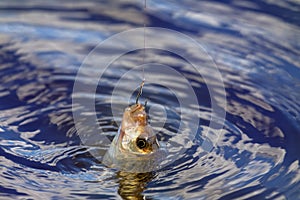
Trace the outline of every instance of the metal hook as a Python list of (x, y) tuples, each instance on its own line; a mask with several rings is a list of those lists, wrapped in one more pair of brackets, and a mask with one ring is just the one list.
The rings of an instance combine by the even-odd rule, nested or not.
[(141, 96), (142, 92), (142, 91), (144, 84), (145, 81), (143, 80), (140, 86), (140, 88), (136, 98), (136, 104), (138, 104), (139, 97)]

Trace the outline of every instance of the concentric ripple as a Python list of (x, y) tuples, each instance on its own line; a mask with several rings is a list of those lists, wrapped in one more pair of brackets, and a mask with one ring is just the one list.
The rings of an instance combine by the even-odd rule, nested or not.
[[(119, 79), (142, 61), (143, 51), (130, 52), (113, 63), (114, 67), (108, 69), (101, 80), (95, 74), (99, 59), (91, 60), (83, 77), (76, 79), (77, 72), (84, 59), (97, 44), (112, 35), (122, 31), (143, 26), (142, 3), (134, 1), (91, 1), (77, 2), (39, 1), (15, 2), (6, 0), (0, 3), (0, 197), (4, 199), (115, 199), (119, 198), (156, 199), (300, 199), (300, 148), (300, 104), (299, 21), (297, 16), (300, 5), (295, 1), (276, 2), (264, 1), (229, 1), (225, 3), (217, 1), (186, 1), (179, 3), (175, 1), (149, 1), (146, 19), (147, 26), (158, 26), (178, 31), (190, 36), (202, 44), (215, 61), (223, 78), (226, 94), (226, 107), (220, 107), (227, 113), (221, 132), (208, 126), (212, 118), (215, 124), (223, 121), (217, 116), (212, 116), (211, 98), (222, 105), (221, 91), (214, 78), (206, 80), (192, 70), (190, 64), (178, 55), (159, 49), (148, 49), (145, 56), (148, 61), (169, 66), (187, 79), (195, 92), (199, 104), (181, 107), (175, 93), (163, 85), (146, 82), (140, 102), (148, 101), (149, 121), (157, 133), (158, 138), (170, 152), (180, 152), (175, 160), (156, 172), (142, 173), (119, 172), (101, 164), (101, 160), (117, 131), (125, 107), (135, 100), (136, 92), (129, 92), (140, 85), (142, 71), (136, 70), (127, 77), (118, 96), (111, 95)], [(90, 143), (82, 144), (73, 120), (72, 109), (76, 109), (81, 115), (82, 122), (94, 113), (80, 105), (72, 105), (72, 96), (84, 101), (94, 99), (98, 125), (106, 139), (97, 141), (89, 137)], [(159, 74), (154, 70), (151, 74), (173, 83), (179, 95), (187, 95), (185, 84), (165, 74)], [(84, 87), (97, 83), (96, 95), (89, 92), (73, 93), (75, 79)], [(207, 85), (213, 85), (216, 96), (210, 97)], [(181, 122), (187, 122), (183, 133), (177, 133)], [(117, 105), (114, 114), (111, 109), (112, 101)], [(87, 132), (92, 130), (83, 124), (82, 129)], [(199, 124), (192, 124), (194, 117), (199, 119)], [(193, 49), (185, 49), (181, 46), (185, 51), (193, 53)], [(113, 48), (107, 53), (119, 51)], [(198, 54), (193, 56), (201, 62)]]

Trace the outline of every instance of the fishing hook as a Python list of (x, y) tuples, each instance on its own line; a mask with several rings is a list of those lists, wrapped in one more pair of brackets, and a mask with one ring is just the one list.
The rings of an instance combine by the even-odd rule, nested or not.
[(141, 96), (142, 92), (142, 91), (144, 84), (145, 81), (143, 80), (140, 86), (140, 88), (136, 98), (136, 104), (138, 104), (139, 97)]

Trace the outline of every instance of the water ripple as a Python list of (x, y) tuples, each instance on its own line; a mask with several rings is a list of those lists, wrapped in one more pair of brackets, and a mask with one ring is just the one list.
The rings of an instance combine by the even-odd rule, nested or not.
[[(5, 199), (27, 198), (31, 199), (50, 198), (79, 199), (114, 199), (118, 198), (153, 199), (299, 199), (300, 167), (299, 163), (300, 117), (300, 100), (299, 25), (297, 11), (299, 4), (292, 0), (284, 2), (258, 1), (230, 1), (226, 4), (218, 1), (187, 1), (179, 3), (174, 1), (163, 2), (153, 1), (149, 2), (146, 18), (147, 26), (160, 26), (173, 29), (189, 35), (199, 42), (214, 59), (221, 72), (227, 97), (225, 124), (221, 132), (209, 127), (211, 119), (217, 124), (223, 121), (217, 116), (213, 116), (207, 84), (214, 85), (216, 92), (215, 99), (219, 106), (224, 104), (217, 82), (211, 74), (208, 81), (191, 70), (191, 65), (177, 55), (162, 50), (148, 49), (146, 57), (149, 61), (170, 66), (182, 74), (191, 84), (197, 96), (199, 104), (180, 107), (177, 97), (166, 87), (156, 84), (146, 84), (140, 102), (149, 99), (149, 121), (158, 133), (158, 139), (177, 156), (174, 162), (155, 172), (137, 174), (116, 171), (102, 165), (101, 160), (107, 149), (118, 129), (124, 108), (133, 101), (137, 91), (129, 92), (140, 83), (141, 71), (134, 71), (125, 78), (119, 96), (111, 96), (117, 81), (141, 61), (141, 51), (131, 52), (115, 61), (105, 72), (101, 80), (94, 73), (99, 65), (100, 51), (95, 60), (89, 60), (83, 77), (76, 78), (77, 71), (86, 56), (97, 44), (113, 34), (143, 25), (142, 4), (131, 1), (122, 2), (70, 1), (59, 2), (29, 1), (25, 4), (6, 1), (0, 1), (0, 174), (1, 180), (0, 193)], [(74, 124), (72, 111), (77, 110), (82, 115), (82, 123), (95, 113), (80, 105), (72, 105), (72, 94), (74, 99), (88, 100), (95, 99), (97, 122), (107, 140), (97, 141), (90, 137), (90, 145), (82, 145)], [(154, 70), (151, 76), (160, 76), (164, 82), (173, 82), (175, 88), (181, 96), (186, 96), (186, 85), (170, 76), (160, 74)], [(72, 91), (75, 80), (85, 88), (98, 82), (96, 94), (86, 91), (78, 93)], [(178, 133), (180, 122), (192, 122), (195, 117), (200, 119), (200, 124), (186, 123), (182, 132)], [(190, 49), (186, 49), (202, 64), (206, 61)], [(109, 54), (117, 53), (118, 48), (107, 49)], [(115, 114), (111, 113), (112, 101), (116, 105)], [(91, 130), (83, 123), (81, 128), (87, 132)], [(157, 42), (167, 44), (157, 36)], [(168, 155), (165, 161), (169, 160), (172, 155)]]

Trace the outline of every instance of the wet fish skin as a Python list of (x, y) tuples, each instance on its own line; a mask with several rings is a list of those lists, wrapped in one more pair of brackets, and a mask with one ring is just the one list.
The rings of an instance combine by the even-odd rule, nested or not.
[(122, 171), (133, 172), (148, 172), (156, 169), (163, 156), (163, 152), (160, 150), (160, 146), (157, 139), (153, 129), (150, 125), (147, 120), (147, 116), (145, 108), (142, 104), (137, 103), (126, 108), (124, 112), (122, 122), (119, 128), (118, 133), (115, 137), (109, 149), (106, 153), (103, 160), (103, 164), (110, 167), (116, 168)]

